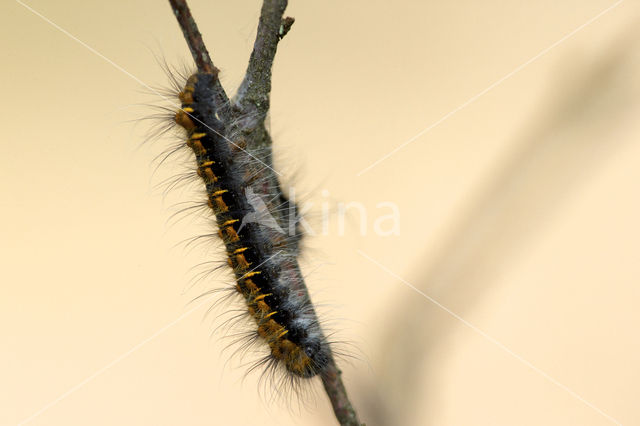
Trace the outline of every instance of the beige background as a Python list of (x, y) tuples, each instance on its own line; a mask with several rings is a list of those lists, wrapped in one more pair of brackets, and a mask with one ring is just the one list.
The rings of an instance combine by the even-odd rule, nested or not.
[[(322, 200), (363, 202), (369, 212), (368, 235), (358, 235), (357, 215), (344, 237), (337, 236), (333, 215), (330, 235), (308, 238), (304, 268), (315, 299), (326, 304), (322, 316), (358, 359), (341, 363), (353, 401), (367, 425), (595, 425), (640, 423), (639, 255), (640, 251), (640, 62), (639, 3), (626, 0), (563, 42), (555, 43), (614, 4), (614, 0), (515, 1), (292, 1), (288, 12), (297, 22), (280, 47), (275, 70), (271, 122), (279, 165), (299, 192), (315, 204), (309, 216), (319, 215)], [(149, 126), (130, 123), (154, 112), (146, 104), (159, 102), (138, 82), (12, 0), (0, 6), (3, 141), (0, 147), (0, 260), (0, 424), (14, 425), (28, 418), (33, 425), (325, 425), (334, 422), (326, 398), (320, 393), (302, 410), (271, 402), (236, 359), (221, 351), (229, 342), (210, 334), (219, 321), (189, 301), (202, 292), (230, 282), (222, 273), (189, 287), (196, 263), (220, 257), (213, 244), (187, 249), (177, 243), (208, 228), (196, 215), (172, 225), (172, 203), (198, 200), (197, 186), (164, 194), (154, 186), (183, 170), (185, 158), (171, 159), (154, 174), (153, 158), (165, 148), (167, 139), (141, 146)], [(29, 5), (146, 84), (166, 87), (166, 80), (153, 55), (161, 55), (171, 64), (187, 63), (188, 51), (167, 4), (148, 0), (131, 2), (29, 0)], [(235, 88), (241, 79), (257, 24), (260, 1), (193, 1), (191, 6), (228, 89)], [(372, 234), (377, 202), (394, 201), (401, 210), (401, 236), (383, 238)], [(358, 178), (357, 173), (452, 111), (446, 120)], [(404, 279), (449, 309), (455, 316), (403, 285)], [(359, 250), (397, 275), (390, 275), (363, 256)]]

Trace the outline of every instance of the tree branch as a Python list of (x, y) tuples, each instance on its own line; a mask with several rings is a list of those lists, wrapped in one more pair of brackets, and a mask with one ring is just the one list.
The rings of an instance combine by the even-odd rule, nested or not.
[(293, 24), (293, 18), (282, 18), (284, 11), (287, 6), (288, 0), (264, 0), (259, 21), (256, 39), (245, 76), (236, 96), (236, 102), (243, 112), (251, 114), (259, 114), (263, 121), (268, 111), (271, 87), (272, 67), (279, 40), (287, 33)]
[(324, 388), (330, 400), (336, 417), (340, 424), (344, 426), (360, 426), (361, 424), (358, 419), (356, 412), (348, 398), (344, 385), (341, 378), (341, 372), (337, 367), (333, 358), (321, 375)]
[(215, 67), (204, 43), (195, 21), (185, 0), (168, 0), (171, 6), (190, 50), (199, 72), (209, 73), (215, 75), (213, 91), (214, 90), (216, 107), (222, 117), (226, 119), (230, 119), (230, 103), (227, 95), (220, 83), (218, 77), (219, 69)]

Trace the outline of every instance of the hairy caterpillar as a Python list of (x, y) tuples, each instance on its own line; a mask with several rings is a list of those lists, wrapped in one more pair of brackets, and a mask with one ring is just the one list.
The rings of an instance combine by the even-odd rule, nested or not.
[(321, 373), (330, 361), (331, 353), (306, 289), (301, 281), (297, 257), (300, 234), (296, 224), (296, 206), (281, 195), (279, 185), (262, 172), (271, 165), (271, 158), (265, 158), (258, 148), (252, 149), (248, 147), (241, 134), (233, 125), (224, 125), (214, 105), (212, 86), (216, 76), (210, 73), (199, 72), (190, 76), (179, 94), (181, 108), (175, 113), (174, 121), (186, 131), (186, 144), (195, 154), (197, 174), (205, 185), (208, 206), (215, 216), (219, 236), (224, 244), (228, 263), (234, 274), (236, 282), (234, 289), (246, 305), (246, 311), (252, 319), (255, 329), (251, 337), (253, 341), (263, 341), (270, 353), (256, 363), (256, 367), (267, 364), (267, 371), (274, 371), (282, 366), (291, 378), (309, 378)]

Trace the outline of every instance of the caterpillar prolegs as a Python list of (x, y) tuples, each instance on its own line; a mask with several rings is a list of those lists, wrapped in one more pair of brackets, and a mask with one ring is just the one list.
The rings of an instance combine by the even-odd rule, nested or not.
[[(270, 159), (261, 159), (259, 150), (252, 151), (234, 129), (227, 128), (219, 118), (213, 100), (213, 84), (216, 78), (214, 74), (199, 72), (189, 77), (179, 96), (182, 106), (175, 115), (175, 122), (187, 131), (186, 145), (195, 153), (198, 174), (205, 185), (209, 206), (215, 215), (219, 235), (225, 246), (228, 264), (233, 271), (236, 282), (235, 289), (243, 298), (249, 315), (255, 324), (256, 338), (268, 345), (270, 355), (262, 361), (274, 367), (282, 366), (295, 377), (308, 378), (317, 375), (328, 365), (331, 353), (302, 279), (297, 261), (298, 247), (297, 231), (290, 233), (289, 219), (295, 218), (295, 207), (280, 195), (275, 199), (261, 200), (260, 195), (279, 193), (278, 183), (265, 178), (261, 171), (270, 166)], [(266, 211), (259, 206), (267, 206)]]

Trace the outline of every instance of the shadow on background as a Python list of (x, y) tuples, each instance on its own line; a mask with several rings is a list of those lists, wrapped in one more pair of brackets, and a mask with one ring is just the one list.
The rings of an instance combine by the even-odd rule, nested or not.
[[(585, 66), (573, 58), (562, 66), (537, 119), (510, 145), (514, 147), (511, 155), (498, 164), (486, 184), (471, 197), (472, 201), (460, 213), (436, 256), (425, 260), (426, 266), (405, 277), (408, 281), (465, 319), (487, 291), (494, 288), (502, 268), (526, 249), (528, 244), (545, 226), (550, 217), (562, 209), (563, 203), (589, 179), (624, 142), (613, 140), (609, 134), (638, 101), (637, 87), (630, 87), (630, 82), (636, 81), (640, 66), (631, 54), (639, 48), (637, 32), (610, 50), (595, 66)], [(438, 407), (433, 405), (429, 396), (439, 385), (439, 368), (434, 362), (433, 350), (444, 342), (457, 324), (455, 320), (441, 321), (447, 314), (427, 300), (408, 290), (395, 306), (378, 351), (385, 356), (384, 361), (375, 367), (380, 377), (377, 389), (360, 389), (370, 396), (363, 417), (382, 425), (416, 424), (416, 407), (427, 405), (430, 412), (437, 413)]]

